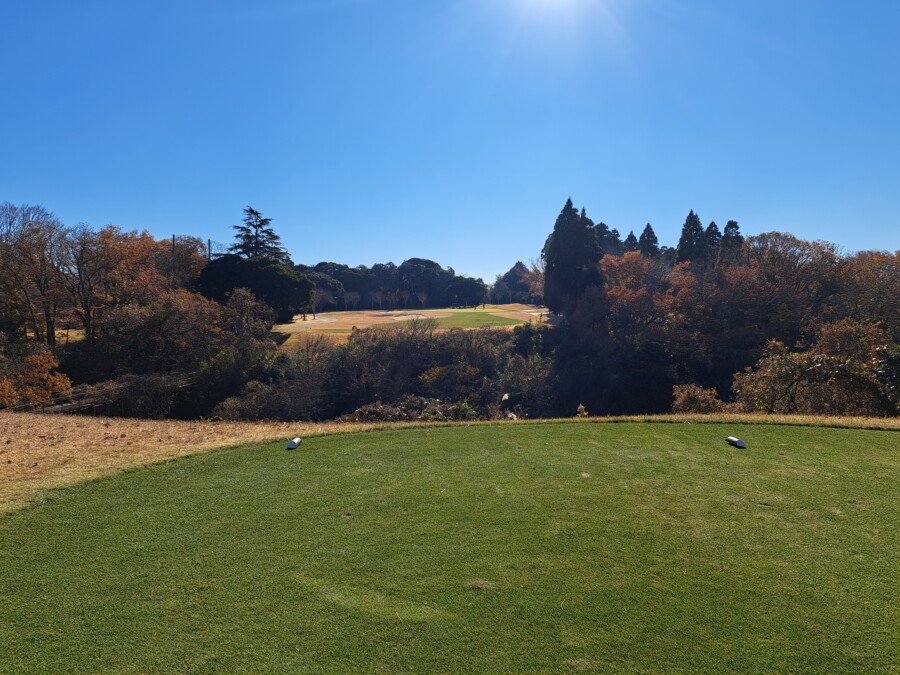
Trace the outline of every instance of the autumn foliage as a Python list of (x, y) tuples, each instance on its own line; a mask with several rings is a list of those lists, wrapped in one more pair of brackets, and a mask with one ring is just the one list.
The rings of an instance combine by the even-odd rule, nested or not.
[[(696, 212), (690, 212), (677, 248), (660, 246), (650, 225), (622, 241), (617, 231), (594, 221), (568, 201), (539, 260), (527, 266), (518, 261), (489, 291), (496, 300), (526, 302), (545, 294), (550, 309), (558, 312), (552, 327), (531, 325), (508, 331), (442, 332), (429, 323), (412, 323), (391, 331), (355, 331), (345, 345), (334, 345), (326, 339), (300, 341), (294, 353), (279, 351), (270, 331), (278, 311), (283, 319), (312, 306), (321, 308), (330, 292), (347, 307), (363, 304), (381, 307), (449, 301), (465, 304), (484, 297), (485, 286), (426, 259), (411, 258), (402, 264), (352, 268), (334, 263), (291, 269), (255, 254), (206, 260), (201, 241), (188, 237), (158, 240), (148, 233), (117, 228), (66, 227), (42, 207), (0, 206), (0, 407), (41, 406), (69, 392), (73, 382), (96, 393), (114, 414), (193, 417), (216, 415), (229, 418), (332, 419), (375, 405), (388, 409), (408, 396), (441, 401), (464, 417), (572, 416), (580, 409), (595, 415), (724, 412), (848, 415), (897, 415), (900, 401), (900, 254), (875, 251), (845, 254), (832, 244), (774, 231), (743, 238), (735, 221), (703, 228)], [(316, 305), (310, 305), (311, 281), (318, 284)]]
[(0, 354), (0, 406), (11, 407), (37, 408), (48, 404), (56, 397), (65, 396), (71, 393), (71, 382), (68, 377), (55, 371), (59, 364), (55, 357), (49, 351), (41, 349), (13, 361)]

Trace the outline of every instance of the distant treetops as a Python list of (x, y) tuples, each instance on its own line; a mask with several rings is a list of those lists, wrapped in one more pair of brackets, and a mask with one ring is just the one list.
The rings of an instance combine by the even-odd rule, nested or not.
[(737, 221), (729, 220), (722, 234), (714, 221), (704, 229), (699, 218), (692, 209), (686, 219), (676, 248), (660, 247), (652, 227), (648, 222), (638, 238), (632, 230), (623, 241), (617, 229), (611, 229), (603, 222), (596, 224), (588, 217), (584, 208), (579, 212), (569, 198), (560, 213), (542, 251), (544, 270), (544, 300), (551, 311), (568, 314), (573, 311), (578, 300), (590, 287), (602, 288), (603, 282), (599, 261), (605, 256), (619, 256), (636, 251), (646, 258), (661, 258), (670, 264), (689, 262), (695, 265), (732, 262), (736, 257), (743, 242)]
[(206, 297), (222, 302), (238, 288), (247, 288), (276, 311), (279, 321), (288, 322), (293, 315), (310, 311), (443, 307), (451, 305), (471, 306), (483, 302), (487, 293), (487, 287), (482, 280), (459, 275), (451, 268), (445, 268), (435, 261), (422, 258), (410, 258), (398, 266), (393, 263), (354, 267), (331, 262), (320, 262), (314, 266), (294, 265), (271, 224), (273, 220), (247, 205), (241, 224), (234, 226), (236, 240), (229, 248), (230, 253), (211, 261), (201, 272), (198, 288)]
[(363, 265), (353, 267), (333, 262), (321, 262), (313, 266), (298, 265), (297, 269), (316, 283), (315, 311), (375, 309), (380, 310), (417, 309), (456, 306), (472, 306), (484, 302), (488, 286), (480, 279), (459, 275), (450, 267), (445, 268), (435, 261), (422, 258), (410, 258), (397, 265), (392, 262), (375, 264), (370, 267)]
[(740, 249), (744, 237), (740, 234), (737, 222), (732, 220), (728, 221), (724, 233), (720, 233), (718, 227), (714, 221), (709, 224), (705, 231), (698, 216), (691, 210), (684, 223), (676, 251), (675, 261), (679, 263), (688, 261), (703, 262), (716, 262), (723, 252), (728, 256)]

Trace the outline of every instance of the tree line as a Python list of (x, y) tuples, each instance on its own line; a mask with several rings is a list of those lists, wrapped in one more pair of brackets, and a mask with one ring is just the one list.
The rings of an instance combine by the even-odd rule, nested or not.
[[(42, 207), (0, 204), (0, 406), (38, 404), (79, 385), (93, 388), (107, 403), (106, 413), (151, 416), (306, 419), (354, 418), (423, 419), (518, 416), (572, 416), (577, 409), (595, 414), (725, 410), (895, 415), (900, 395), (900, 256), (876, 251), (843, 254), (832, 243), (804, 241), (785, 233), (771, 232), (745, 238), (734, 220), (720, 230), (689, 212), (676, 247), (660, 246), (651, 225), (622, 239), (617, 231), (592, 220), (568, 200), (556, 221), (537, 262), (515, 264), (489, 287), (424, 258), (353, 268), (335, 263), (294, 266), (268, 218), (248, 206), (228, 254), (208, 261), (201, 240), (185, 236), (162, 240), (117, 228), (66, 227)], [(395, 329), (354, 331), (346, 344), (336, 345), (321, 335), (305, 335), (294, 352), (279, 350), (271, 326), (301, 312), (340, 309), (409, 309), (488, 301), (545, 303), (558, 317), (554, 326), (524, 325), (513, 330), (439, 331), (432, 322), (414, 322)]]
[(801, 240), (787, 233), (770, 232), (744, 238), (736, 222), (730, 220), (721, 236), (714, 222), (705, 228), (692, 210), (686, 219), (676, 248), (659, 249), (649, 224), (642, 234), (646, 247), (624, 252), (607, 249), (607, 227), (594, 224), (583, 209), (579, 212), (568, 200), (544, 246), (546, 304), (565, 318), (554, 336), (554, 374), (562, 383), (557, 401), (561, 411), (583, 404), (596, 413), (662, 412), (670, 406), (675, 386), (681, 394), (680, 410), (697, 400), (696, 406), (720, 409), (728, 403), (744, 411), (896, 414), (900, 384), (898, 341), (900, 336), (900, 254), (868, 251), (844, 255), (833, 243)]
[(289, 322), (295, 315), (319, 309), (362, 307), (394, 308), (439, 306), (451, 302), (471, 304), (482, 301), (488, 288), (479, 280), (461, 276), (433, 261), (413, 258), (397, 266), (392, 263), (358, 268), (323, 263), (311, 268), (293, 264), (270, 222), (261, 212), (247, 206), (228, 253), (209, 260), (202, 239), (186, 236), (157, 240), (147, 232), (127, 231), (112, 225), (97, 229), (82, 224), (69, 228), (43, 206), (18, 205), (0, 203), (0, 407), (44, 403), (71, 390), (72, 384), (92, 384), (161, 375), (221, 370), (230, 358), (231, 381), (241, 381), (252, 371), (251, 362), (276, 348), (268, 332), (274, 322)]
[(370, 267), (363, 265), (353, 267), (333, 262), (321, 262), (313, 266), (297, 265), (296, 269), (315, 284), (314, 309), (318, 311), (349, 310), (380, 310), (419, 309), (458, 306), (474, 306), (483, 302), (488, 294), (488, 286), (480, 279), (459, 275), (450, 267), (445, 268), (435, 261), (422, 258), (411, 258), (397, 265), (392, 262), (375, 264)]

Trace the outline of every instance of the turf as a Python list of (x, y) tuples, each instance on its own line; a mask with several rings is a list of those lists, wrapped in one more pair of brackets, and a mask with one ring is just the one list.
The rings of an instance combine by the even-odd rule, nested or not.
[[(456, 311), (452, 315), (443, 317), (427, 317), (435, 322), (436, 327), (441, 329), (460, 328), (504, 327), (524, 324), (525, 320), (492, 314), (485, 312), (473, 312)], [(399, 329), (407, 322), (396, 322), (388, 324), (378, 324), (371, 327), (377, 329)]]
[(525, 323), (523, 320), (509, 317), (500, 316), (484, 312), (473, 311), (471, 312), (455, 312), (449, 317), (445, 317), (436, 319), (437, 325), (441, 328), (467, 328), (490, 327), (500, 327), (518, 325)]
[[(47, 494), (43, 503), (0, 519), (0, 671), (174, 671), (245, 670), (506, 672), (583, 670), (812, 671), (890, 671), (900, 663), (898, 484), (897, 432), (767, 426), (644, 424), (560, 424), (528, 426), (430, 428), (306, 439), (300, 451), (284, 452), (282, 444), (234, 448), (181, 459)], [(743, 437), (750, 447), (740, 452), (722, 442), (729, 433)]]

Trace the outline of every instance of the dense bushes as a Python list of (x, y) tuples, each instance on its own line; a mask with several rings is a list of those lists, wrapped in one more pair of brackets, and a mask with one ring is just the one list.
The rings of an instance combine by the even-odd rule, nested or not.
[(418, 421), (429, 422), (471, 419), (477, 416), (474, 409), (465, 401), (452, 404), (436, 399), (410, 395), (406, 395), (398, 401), (392, 404), (376, 403), (368, 404), (341, 417), (342, 421), (363, 422), (389, 422)]
[(398, 420), (497, 418), (512, 410), (519, 416), (540, 416), (552, 413), (551, 361), (530, 347), (542, 341), (534, 336), (543, 329), (521, 327), (512, 332), (491, 329), (438, 331), (434, 321), (422, 320), (387, 329), (356, 330), (343, 345), (335, 346), (325, 337), (309, 333), (302, 335), (291, 353), (280, 355), (261, 376), (247, 383), (239, 396), (232, 396), (215, 407), (215, 414), (228, 419), (329, 419), (341, 417), (365, 420), (394, 421)]
[(817, 327), (815, 340), (809, 345), (801, 344), (792, 352), (779, 340), (770, 341), (756, 366), (735, 374), (733, 389), (735, 400), (730, 406), (718, 400), (715, 388), (707, 390), (692, 384), (674, 387), (673, 412), (690, 412), (703, 413), (727, 410), (756, 413), (883, 416), (900, 414), (896, 392), (897, 373), (897, 345), (889, 345), (887, 333), (876, 324), (846, 319)]
[(726, 404), (718, 399), (718, 394), (716, 388), (706, 389), (693, 384), (675, 385), (673, 389), (673, 397), (672, 412), (677, 414), (688, 413), (697, 413), (704, 414), (724, 412), (727, 408)]
[(313, 304), (314, 284), (291, 267), (273, 260), (262, 258), (245, 259), (229, 253), (212, 261), (204, 267), (197, 282), (197, 289), (206, 297), (224, 303), (237, 288), (246, 288), (273, 309), (279, 322), (289, 322), (293, 316), (310, 310)]
[(871, 416), (894, 415), (898, 413), (897, 402), (892, 396), (890, 367), (885, 368), (888, 345), (886, 333), (876, 325), (847, 320), (821, 326), (818, 330), (815, 342), (805, 349), (792, 352), (776, 339), (770, 342), (763, 357), (754, 368), (735, 375), (736, 409), (748, 412), (865, 415)]
[(397, 327), (355, 330), (344, 345), (335, 345), (325, 336), (310, 332), (298, 335), (289, 354), (261, 348), (256, 358), (239, 365), (239, 351), (227, 348), (205, 365), (187, 394), (174, 397), (175, 415), (211, 414), (227, 419), (349, 419), (363, 421), (410, 421), (482, 418), (571, 416), (581, 407), (598, 415), (673, 411), (679, 413), (711, 413), (729, 411), (782, 413), (889, 415), (897, 414), (898, 351), (884, 330), (872, 323), (843, 320), (818, 326), (812, 340), (791, 350), (778, 341), (771, 341), (756, 365), (734, 375), (733, 401), (720, 400), (716, 388), (695, 384), (677, 384), (682, 364), (671, 362), (671, 353), (657, 342), (619, 342), (606, 326), (606, 313), (594, 310), (603, 305), (583, 302), (567, 323), (557, 328), (522, 326), (511, 332), (493, 329), (438, 331), (433, 321), (413, 321)]

